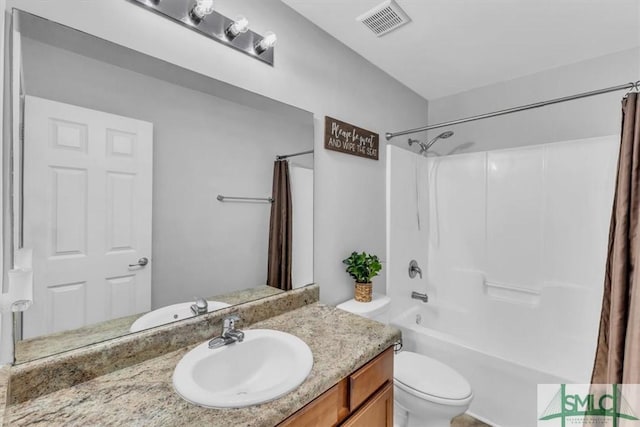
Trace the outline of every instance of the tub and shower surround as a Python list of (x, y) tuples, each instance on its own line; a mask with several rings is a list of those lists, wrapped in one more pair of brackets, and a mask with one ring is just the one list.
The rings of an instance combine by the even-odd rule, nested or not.
[[(388, 292), (392, 297), (395, 323), (403, 328), (405, 344), (408, 348), (445, 360), (470, 380), (476, 396), (470, 410), (474, 415), (500, 425), (536, 426), (536, 388), (538, 383), (588, 382), (595, 350), (619, 137), (611, 136), (484, 152), (425, 158), (397, 147), (389, 147), (387, 176)], [(405, 267), (415, 258), (425, 273), (422, 280), (409, 278)], [(427, 305), (410, 299), (411, 291), (426, 292), (431, 297)]]

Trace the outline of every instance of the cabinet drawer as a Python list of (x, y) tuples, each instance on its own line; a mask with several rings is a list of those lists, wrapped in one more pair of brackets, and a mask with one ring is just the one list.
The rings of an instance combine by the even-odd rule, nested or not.
[(393, 347), (390, 347), (366, 365), (354, 373), (349, 376), (349, 390), (350, 398), (349, 407), (350, 413), (356, 409), (379, 389), (388, 382), (392, 385), (393, 379)]
[(348, 382), (346, 378), (337, 384), (297, 412), (292, 415), (280, 424), (279, 427), (322, 427), (335, 426), (349, 415), (348, 402)]
[(393, 383), (388, 381), (387, 385), (378, 392), (347, 420), (341, 427), (393, 427)]

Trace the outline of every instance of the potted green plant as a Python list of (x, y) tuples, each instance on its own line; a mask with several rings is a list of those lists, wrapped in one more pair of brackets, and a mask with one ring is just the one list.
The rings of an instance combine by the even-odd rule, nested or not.
[(372, 298), (372, 285), (371, 281), (381, 270), (382, 266), (377, 256), (368, 254), (366, 252), (358, 253), (354, 251), (350, 256), (342, 261), (346, 266), (346, 271), (355, 281), (355, 300), (361, 302), (370, 302)]

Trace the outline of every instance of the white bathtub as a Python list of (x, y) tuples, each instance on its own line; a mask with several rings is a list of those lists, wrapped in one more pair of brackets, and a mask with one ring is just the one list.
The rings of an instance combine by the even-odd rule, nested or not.
[[(453, 308), (446, 308), (426, 304), (414, 307), (392, 320), (392, 324), (402, 330), (404, 349), (426, 355), (442, 361), (460, 372), (471, 384), (474, 395), (474, 399), (468, 412), (477, 418), (495, 426), (512, 427), (535, 427), (537, 423), (537, 384), (554, 384), (571, 382), (569, 378), (557, 376), (546, 370), (521, 363), (517, 360), (517, 353), (523, 348), (518, 346), (518, 342), (511, 342), (511, 357), (505, 357), (507, 353), (491, 347), (491, 342), (483, 340), (491, 335), (481, 322), (469, 322), (469, 315)], [(416, 315), (421, 317), (420, 325), (416, 323)]]

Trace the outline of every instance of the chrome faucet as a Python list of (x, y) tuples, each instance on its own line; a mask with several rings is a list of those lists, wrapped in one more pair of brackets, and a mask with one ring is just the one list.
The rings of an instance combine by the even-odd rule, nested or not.
[(204, 298), (200, 297), (196, 297), (195, 302), (195, 303), (190, 306), (191, 311), (194, 315), (198, 315), (205, 314), (208, 312), (208, 304), (206, 300)]
[(411, 296), (412, 299), (416, 299), (420, 300), (425, 303), (428, 302), (428, 295), (425, 293), (421, 293), (414, 291), (412, 291)]
[(418, 264), (416, 260), (411, 260), (409, 266), (409, 277), (413, 279), (416, 275), (417, 273), (420, 277), (421, 280), (422, 278), (422, 271)]
[(233, 315), (224, 319), (223, 326), (223, 330), (221, 335), (210, 340), (208, 344), (210, 349), (214, 349), (237, 342), (242, 342), (244, 339), (244, 332), (243, 332), (235, 327), (235, 323), (241, 319), (237, 315)]
[(235, 322), (242, 320), (236, 315), (232, 315), (224, 319), (222, 338), (231, 338), (241, 343), (244, 339), (244, 333), (240, 330), (235, 328)]

